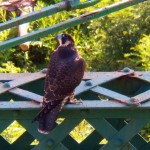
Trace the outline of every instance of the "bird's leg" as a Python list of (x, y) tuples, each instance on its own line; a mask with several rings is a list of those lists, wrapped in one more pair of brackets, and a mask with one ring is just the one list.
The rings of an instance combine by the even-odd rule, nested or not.
[(68, 103), (71, 104), (79, 104), (83, 102), (74, 98), (74, 92), (68, 97), (69, 99)]

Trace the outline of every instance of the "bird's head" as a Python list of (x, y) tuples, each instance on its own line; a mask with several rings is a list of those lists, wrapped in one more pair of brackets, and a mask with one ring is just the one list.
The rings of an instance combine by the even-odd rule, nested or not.
[(66, 46), (70, 46), (68, 45), (73, 46), (74, 46), (74, 41), (71, 35), (62, 33), (63, 34), (58, 34), (56, 37), (58, 41), (60, 46), (62, 45)]

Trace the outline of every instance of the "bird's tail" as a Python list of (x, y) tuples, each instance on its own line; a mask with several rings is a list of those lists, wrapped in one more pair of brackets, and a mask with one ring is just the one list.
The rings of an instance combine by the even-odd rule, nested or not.
[(38, 121), (39, 123), (38, 131), (43, 134), (47, 134), (54, 128), (56, 119), (57, 119), (58, 113), (60, 112), (62, 105), (62, 100), (58, 101), (57, 100), (57, 105), (55, 105), (47, 104), (39, 113), (33, 120), (32, 122)]

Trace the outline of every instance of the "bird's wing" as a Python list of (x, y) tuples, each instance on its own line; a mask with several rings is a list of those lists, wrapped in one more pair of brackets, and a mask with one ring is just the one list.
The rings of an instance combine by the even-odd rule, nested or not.
[(44, 109), (43, 113), (47, 113), (49, 111), (53, 109), (59, 104), (63, 101), (63, 99), (72, 94), (72, 93), (76, 87), (77, 86), (80, 84), (81, 80), (83, 77), (85, 68), (85, 64), (84, 59), (77, 57), (68, 60), (64, 59), (59, 59), (59, 58), (57, 54), (59, 53), (55, 52), (52, 55), (48, 68), (48, 69), (45, 80), (45, 85), (44, 89), (45, 93), (43, 99), (43, 109)]
[(71, 80), (75, 82), (73, 83), (75, 87), (79, 85), (84, 75), (85, 67), (85, 62), (83, 58), (76, 58), (74, 62), (74, 65), (72, 67), (72, 77), (73, 79)]
[(54, 55), (51, 60), (48, 71), (46, 76), (45, 83), (45, 93), (43, 101), (43, 106), (48, 103), (53, 103), (53, 100), (56, 100), (63, 99), (74, 91), (75, 88), (80, 84), (81, 80), (83, 77), (85, 68), (85, 64), (84, 59), (80, 58), (76, 58), (70, 61), (60, 60), (58, 60), (57, 56)]

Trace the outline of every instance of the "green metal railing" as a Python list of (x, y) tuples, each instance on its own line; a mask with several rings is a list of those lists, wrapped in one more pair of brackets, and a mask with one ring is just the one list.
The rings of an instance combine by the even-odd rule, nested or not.
[[(40, 102), (42, 101), (45, 74), (45, 70), (35, 73), (2, 74), (0, 74), (0, 133), (5, 132), (6, 128), (10, 126), (15, 119), (26, 131), (17, 139), (13, 143), (9, 143), (2, 133), (0, 136), (0, 150), (16, 150), (20, 149), (25, 150), (47, 150), (51, 149), (56, 150), (130, 150), (150, 150), (150, 144), (140, 132), (150, 121), (150, 110), (149, 112), (150, 104), (150, 72), (135, 72), (127, 68), (122, 71), (117, 72), (96, 72), (86, 73), (83, 80), (80, 85), (76, 88), (75, 93), (77, 99), (82, 99), (83, 103), (79, 105), (73, 105), (69, 104), (65, 106), (58, 118), (64, 118), (64, 121), (56, 125), (56, 126), (49, 135), (43, 135), (37, 132), (37, 124), (30, 123), (41, 108)], [(136, 4), (146, 1), (147, 0), (124, 0), (122, 1), (108, 6), (68, 20), (47, 28), (32, 32), (24, 36), (8, 40), (0, 43), (0, 50), (6, 49), (24, 42), (50, 34), (88, 21), (111, 13)], [(94, 0), (83, 2), (78, 1), (80, 0), (65, 0), (57, 4), (52, 5), (41, 10), (33, 12), (24, 16), (19, 17), (0, 24), (0, 30), (3, 30), (50, 15), (51, 15), (64, 10), (70, 11), (74, 9), (79, 9), (91, 6), (101, 1), (99, 0)], [(87, 136), (87, 137), (79, 142), (72, 134), (72, 132), (76, 126), (83, 122), (83, 120), (87, 120), (85, 125), (91, 126), (92, 130)], [(36, 139), (40, 142), (33, 145), (31, 144)]]
[[(0, 74), (1, 83), (0, 86), (0, 132), (5, 132), (5, 129), (15, 120), (26, 130), (18, 139), (11, 144), (4, 139), (2, 135), (0, 137), (0, 150), (16, 150), (20, 149), (27, 150), (47, 150), (51, 149), (56, 150), (104, 150), (150, 150), (150, 145), (140, 133), (140, 132), (150, 121), (150, 110), (149, 112), (150, 104), (150, 72), (135, 72), (131, 71), (127, 72), (105, 72), (85, 73), (84, 79), (75, 91), (75, 94), (78, 99), (82, 99), (83, 103), (77, 105), (67, 104), (58, 117), (63, 118), (65, 120), (56, 126), (49, 135), (43, 135), (37, 132), (37, 124), (31, 122), (34, 117), (41, 108), (40, 102), (42, 101), (45, 73), (43, 71), (35, 73), (5, 74)], [(77, 138), (73, 137), (71, 133), (74, 128), (83, 122), (83, 118), (86, 122), (85, 126), (92, 126), (92, 131), (87, 135), (87, 137), (79, 142)], [(30, 145), (36, 138), (40, 142), (36, 145)], [(81, 132), (81, 137), (86, 133), (77, 130), (77, 129), (73, 132)], [(105, 139), (108, 141), (104, 143), (100, 142)], [(15, 100), (12, 102), (8, 101), (11, 99)]]

